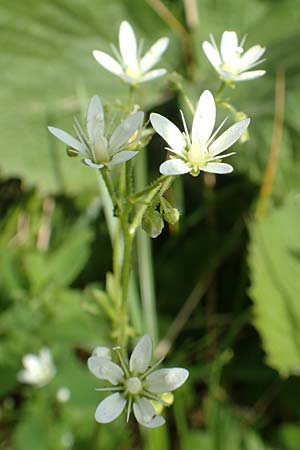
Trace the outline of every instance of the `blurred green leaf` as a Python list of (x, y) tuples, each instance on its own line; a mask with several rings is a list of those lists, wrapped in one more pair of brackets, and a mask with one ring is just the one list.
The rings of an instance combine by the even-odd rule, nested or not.
[(36, 251), (25, 255), (24, 262), (24, 267), (32, 289), (35, 294), (42, 290), (64, 287), (70, 285), (84, 267), (90, 255), (90, 244), (92, 235), (89, 228), (82, 228), (75, 225), (65, 236), (60, 246), (56, 249), (51, 251), (47, 254), (40, 253)]
[(298, 450), (300, 447), (300, 427), (298, 424), (294, 424), (283, 424), (276, 430), (274, 438), (275, 442), (279, 445), (281, 450)]
[(251, 282), (250, 295), (254, 303), (254, 323), (261, 336), (268, 364), (277, 370), (283, 376), (300, 375), (300, 306), (299, 302), (300, 294), (300, 243), (299, 239), (300, 219), (299, 207), (295, 205), (289, 205), (273, 210), (269, 215), (260, 221), (250, 226), (251, 241), (249, 249), (249, 262), (251, 273)]

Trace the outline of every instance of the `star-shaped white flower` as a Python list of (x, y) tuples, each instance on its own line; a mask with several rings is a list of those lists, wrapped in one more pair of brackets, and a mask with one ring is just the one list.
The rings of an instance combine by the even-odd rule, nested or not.
[(178, 368), (154, 370), (159, 363), (150, 368), (149, 366), (152, 355), (152, 341), (150, 335), (144, 335), (138, 342), (133, 351), (128, 364), (123, 358), (116, 348), (120, 361), (120, 366), (112, 361), (109, 353), (109, 349), (97, 351), (88, 360), (88, 368), (99, 379), (108, 381), (112, 386), (98, 389), (100, 391), (113, 391), (114, 393), (105, 398), (96, 409), (95, 416), (96, 421), (100, 423), (108, 423), (118, 418), (127, 406), (127, 422), (132, 409), (136, 419), (141, 425), (150, 428), (156, 428), (166, 423), (163, 417), (155, 414), (155, 411), (151, 401), (165, 402), (158, 395), (172, 391), (182, 386), (188, 377), (189, 373), (186, 369)]
[(106, 69), (119, 77), (126, 82), (132, 85), (149, 81), (162, 76), (166, 74), (166, 69), (160, 69), (150, 70), (156, 65), (167, 48), (170, 40), (166, 37), (161, 38), (155, 42), (147, 52), (141, 57), (143, 43), (142, 41), (138, 44), (133, 30), (131, 26), (127, 21), (123, 21), (120, 26), (119, 33), (119, 51), (113, 46), (113, 50), (117, 59), (117, 61), (109, 55), (101, 51), (95, 50), (93, 51), (93, 55), (98, 63)]
[(181, 111), (184, 128), (184, 134), (170, 121), (166, 118), (153, 112), (150, 116), (150, 120), (152, 125), (155, 130), (169, 145), (166, 149), (176, 155), (160, 165), (160, 173), (167, 175), (179, 175), (187, 173), (196, 176), (202, 171), (220, 174), (230, 173), (234, 168), (229, 164), (221, 162), (222, 159), (231, 155), (234, 153), (224, 154), (220, 155), (236, 142), (242, 135), (249, 125), (250, 119), (245, 119), (234, 124), (219, 136), (215, 139), (216, 135), (225, 122), (225, 120), (213, 134), (216, 117), (216, 108), (214, 98), (211, 92), (206, 89), (200, 97), (193, 121), (191, 136), (189, 134), (183, 114)]
[(80, 154), (83, 158), (83, 162), (93, 168), (100, 169), (125, 162), (133, 158), (138, 152), (124, 149), (141, 126), (144, 118), (144, 113), (139, 111), (129, 115), (115, 130), (109, 138), (105, 131), (105, 126), (104, 113), (101, 101), (98, 96), (94, 96), (91, 100), (88, 108), (86, 124), (87, 135), (82, 129), (76, 118), (75, 120), (74, 129), (77, 136), (77, 139), (60, 129), (52, 127), (48, 127), (49, 131), (60, 140), (69, 146), (74, 154)]
[(51, 353), (49, 349), (44, 347), (40, 350), (39, 355), (29, 353), (24, 355), (22, 359), (24, 369), (17, 374), (17, 378), (20, 382), (37, 386), (38, 387), (42, 387), (50, 383), (50, 382), (54, 377), (56, 373), (56, 369), (52, 359)]
[(216, 43), (212, 35), (210, 35), (211, 43), (206, 40), (203, 44), (203, 49), (207, 57), (218, 73), (221, 79), (225, 81), (242, 81), (254, 79), (262, 76), (267, 72), (264, 70), (251, 70), (263, 61), (260, 59), (266, 49), (260, 45), (256, 45), (252, 47), (244, 53), (243, 47), (245, 42), (245, 36), (239, 44), (237, 34), (233, 31), (225, 31), (222, 36), (221, 41), (220, 52), (217, 47)]

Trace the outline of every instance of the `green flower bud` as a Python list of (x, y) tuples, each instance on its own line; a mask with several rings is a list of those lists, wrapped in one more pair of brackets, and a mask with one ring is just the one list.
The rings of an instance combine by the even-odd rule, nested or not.
[(77, 151), (72, 149), (73, 148), (68, 147), (66, 150), (67, 155), (70, 157), (74, 157), (78, 156), (78, 152)]
[(155, 238), (160, 235), (164, 226), (164, 223), (162, 218), (159, 212), (152, 209), (148, 209), (150, 210), (147, 210), (143, 217), (142, 222), (142, 227), (145, 232), (152, 238)]
[(162, 197), (160, 201), (161, 209), (162, 214), (165, 221), (172, 225), (176, 224), (179, 220), (180, 215), (179, 211), (170, 204), (166, 199)]

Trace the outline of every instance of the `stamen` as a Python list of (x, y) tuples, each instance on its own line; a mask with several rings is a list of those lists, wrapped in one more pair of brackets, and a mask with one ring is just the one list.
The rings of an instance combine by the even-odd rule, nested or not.
[(144, 39), (141, 39), (139, 42), (137, 53), (137, 59), (140, 60), (141, 58), (144, 46)]
[(209, 146), (212, 141), (218, 133), (225, 123), (227, 121), (228, 117), (226, 117), (216, 130), (212, 135), (208, 141), (206, 145), (207, 145), (207, 147)]
[(242, 39), (239, 45), (239, 47), (242, 47), (243, 48), (247, 38), (247, 34), (245, 34)]
[(219, 51), (215, 40), (213, 35), (211, 33), (209, 36), (212, 44), (213, 44), (214, 47), (217, 51), (219, 54)]
[(104, 391), (102, 392), (111, 391), (117, 391), (115, 392), (122, 391), (123, 389), (123, 387), (107, 387), (105, 388), (95, 388), (96, 391)]
[(254, 63), (249, 66), (247, 66), (247, 70), (251, 69), (255, 67), (263, 62), (267, 61), (266, 60), (266, 58), (264, 58)]
[(146, 397), (150, 399), (154, 400), (164, 405), (165, 406), (170, 406), (169, 403), (168, 403), (162, 399), (150, 393), (149, 391), (145, 390), (144, 390), (142, 394)]
[(126, 375), (126, 377), (129, 377), (130, 375), (130, 371), (129, 373), (128, 367), (120, 351), (120, 347), (114, 347), (113, 350), (115, 350), (117, 352), (122, 368), (124, 371)]
[(74, 121), (79, 130), (81, 135), (88, 145), (89, 141), (79, 122), (77, 118), (74, 115)]
[(127, 424), (129, 421), (130, 415), (132, 406), (133, 398), (134, 397), (130, 396), (128, 401), (127, 412)]
[(156, 362), (156, 363), (145, 372), (140, 377), (141, 380), (145, 379), (156, 367), (162, 363), (165, 358), (165, 356), (161, 358)]
[(110, 46), (114, 55), (116, 58), (118, 63), (122, 66), (124, 66), (124, 62), (123, 61), (120, 53), (114, 45), (115, 44), (110, 43)]
[(181, 109), (180, 108), (180, 112), (183, 124), (186, 137), (186, 138), (188, 142), (189, 147), (191, 146), (191, 142), (188, 129), (187, 126), (184, 115)]
[(116, 116), (116, 114), (118, 113), (114, 112), (108, 124), (107, 130), (105, 134), (107, 135), (105, 136), (109, 136), (110, 129), (111, 127), (114, 123)]

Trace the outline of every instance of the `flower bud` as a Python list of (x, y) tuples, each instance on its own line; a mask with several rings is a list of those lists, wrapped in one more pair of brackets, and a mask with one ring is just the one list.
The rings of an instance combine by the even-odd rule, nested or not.
[(155, 238), (160, 235), (164, 226), (164, 223), (162, 218), (159, 212), (154, 210), (155, 209), (150, 209), (148, 210), (147, 210), (143, 217), (142, 222), (142, 227), (145, 232), (152, 238)]
[(69, 147), (66, 150), (67, 155), (70, 157), (74, 157), (78, 156), (78, 152)]
[(171, 205), (166, 199), (162, 197), (160, 201), (161, 208), (164, 220), (170, 224), (172, 225), (176, 224), (179, 220), (180, 215), (178, 210)]

